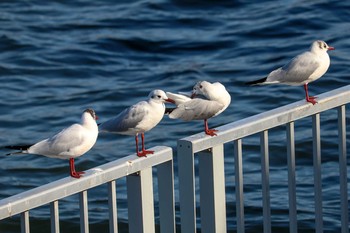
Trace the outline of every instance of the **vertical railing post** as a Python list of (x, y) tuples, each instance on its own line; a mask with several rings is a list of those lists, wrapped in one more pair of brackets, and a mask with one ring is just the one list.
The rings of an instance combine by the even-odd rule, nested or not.
[(294, 122), (291, 122), (287, 124), (287, 150), (288, 172), (288, 186), (289, 208), (289, 229), (290, 233), (297, 233), (297, 217), (296, 196), (296, 181), (295, 160), (295, 145), (294, 126)]
[(80, 211), (80, 232), (83, 233), (89, 233), (89, 229), (88, 212), (88, 201), (87, 192), (86, 190), (79, 193)]
[(117, 233), (118, 231), (117, 209), (117, 205), (116, 188), (116, 181), (114, 180), (110, 182), (108, 182), (108, 197), (109, 215), (109, 233)]
[(347, 178), (347, 160), (346, 137), (346, 116), (345, 105), (338, 107), (338, 131), (339, 137), (338, 135), (339, 147), (339, 162), (340, 184), (340, 200), (341, 208), (341, 233), (348, 233), (349, 231), (348, 197)]
[(29, 211), (26, 211), (21, 213), (21, 233), (28, 233), (30, 232), (29, 217)]
[(160, 231), (162, 233), (176, 233), (175, 212), (174, 189), (174, 183), (173, 164), (173, 160), (168, 161), (157, 166), (158, 188), (159, 199)]
[(190, 142), (183, 140), (179, 140), (177, 148), (178, 156), (178, 167), (179, 191), (180, 205), (181, 227), (181, 233), (196, 233), (196, 215), (195, 188), (194, 165), (194, 155), (192, 145)]
[(127, 176), (127, 184), (128, 206), (129, 228), (130, 233), (155, 233), (154, 210), (154, 201), (152, 173), (152, 168), (146, 168), (135, 174)]
[(270, 201), (270, 192), (269, 171), (269, 158), (268, 137), (268, 131), (266, 130), (261, 132), (260, 137), (261, 151), (262, 179), (262, 191), (263, 207), (263, 211), (264, 233), (270, 233), (271, 231), (271, 222)]
[(217, 146), (205, 151), (199, 153), (199, 170), (200, 192), (200, 200), (201, 222), (201, 233), (219, 233), (227, 231), (226, 222), (226, 209), (225, 186), (224, 161), (224, 151), (222, 143), (221, 145)]
[(236, 215), (237, 221), (237, 232), (240, 233), (244, 233), (245, 231), (244, 218), (244, 207), (243, 186), (243, 174), (242, 153), (242, 139), (238, 139), (234, 141), (235, 169), (235, 176), (236, 196), (236, 209), (237, 217)]
[(50, 207), (51, 229), (51, 233), (58, 233), (60, 232), (59, 223), (59, 211), (58, 202), (57, 200), (50, 203)]
[(313, 146), (313, 156), (314, 176), (314, 180), (315, 202), (315, 219), (316, 233), (322, 233), (323, 231), (322, 205), (322, 188), (321, 165), (321, 149), (320, 126), (320, 115), (319, 113), (312, 116)]

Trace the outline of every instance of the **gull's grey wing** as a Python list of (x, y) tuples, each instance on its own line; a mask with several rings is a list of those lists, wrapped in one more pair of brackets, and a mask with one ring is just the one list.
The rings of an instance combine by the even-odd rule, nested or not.
[(135, 128), (148, 112), (149, 110), (147, 106), (146, 107), (147, 103), (146, 101), (142, 101), (126, 109), (119, 114), (115, 117), (103, 123), (99, 126), (99, 130), (101, 131), (112, 132), (116, 132), (120, 133), (128, 131), (128, 129), (133, 128)]
[(215, 101), (211, 101), (203, 99), (197, 99), (197, 98), (186, 102), (177, 106), (177, 108), (172, 111), (169, 115), (170, 118), (179, 118), (186, 121), (208, 119), (212, 117), (225, 106)]
[(51, 157), (58, 157), (62, 154), (69, 154), (70, 150), (82, 144), (84, 140), (84, 136), (85, 130), (81, 125), (77, 124), (73, 124), (73, 125), (69, 127), (64, 129), (57, 134), (47, 139), (41, 141), (35, 144), (28, 149), (28, 153), (40, 154)]
[(281, 72), (284, 72), (283, 79), (282, 83), (283, 82), (290, 83), (300, 83), (308, 79), (317, 69), (320, 65), (318, 61), (314, 59), (314, 57), (310, 52), (306, 52), (296, 57), (282, 67)]

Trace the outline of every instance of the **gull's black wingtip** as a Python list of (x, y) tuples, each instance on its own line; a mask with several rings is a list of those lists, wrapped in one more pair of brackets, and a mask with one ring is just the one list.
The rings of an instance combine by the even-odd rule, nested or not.
[(167, 115), (172, 113), (172, 111), (176, 108), (166, 108), (165, 111), (164, 115), (165, 113)]
[(4, 146), (4, 148), (14, 150), (26, 150), (33, 145), (17, 145), (15, 146)]
[(20, 151), (26, 150), (33, 145), (8, 145), (10, 146), (5, 146), (2, 148), (17, 150), (22, 150)]
[(256, 85), (264, 83), (267, 79), (267, 77), (264, 77), (264, 78), (248, 82), (245, 83), (245, 85)]
[(28, 149), (28, 148), (32, 146), (33, 145), (10, 145), (8, 146), (4, 146), (0, 148), (2, 148), (14, 150), (18, 150), (18, 151), (5, 154), (7, 156), (9, 156), (15, 154), (20, 154), (24, 151)]

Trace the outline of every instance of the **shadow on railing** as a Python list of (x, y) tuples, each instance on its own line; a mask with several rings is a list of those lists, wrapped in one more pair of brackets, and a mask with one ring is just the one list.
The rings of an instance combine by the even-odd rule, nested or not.
[(51, 223), (51, 232), (60, 233), (59, 220), (59, 210), (58, 206), (59, 200), (74, 194), (79, 194), (80, 204), (80, 232), (89, 232), (87, 191), (92, 188), (107, 183), (108, 187), (109, 225), (110, 232), (118, 232), (116, 186), (116, 180), (121, 178), (126, 177), (127, 187), (128, 209), (129, 232), (155, 232), (154, 213), (152, 168), (156, 167), (157, 171), (159, 204), (160, 228), (162, 232), (175, 233), (174, 191), (173, 176), (173, 157), (171, 148), (167, 147), (154, 147), (155, 154), (140, 158), (135, 155), (128, 156), (92, 169), (86, 171), (85, 175), (79, 179), (68, 177), (39, 187), (5, 199), (0, 200), (0, 220), (19, 214), (21, 215), (21, 232), (30, 232), (29, 225), (29, 211), (37, 207), (50, 203)]

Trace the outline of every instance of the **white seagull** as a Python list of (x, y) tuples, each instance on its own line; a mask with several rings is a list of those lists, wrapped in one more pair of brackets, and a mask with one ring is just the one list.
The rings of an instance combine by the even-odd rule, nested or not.
[[(145, 156), (148, 154), (153, 154), (155, 151), (146, 150), (144, 143), (144, 133), (150, 130), (156, 126), (160, 122), (164, 115), (165, 111), (165, 102), (174, 102), (168, 98), (164, 91), (160, 90), (154, 90), (148, 95), (149, 99), (146, 101), (142, 101), (137, 103), (126, 109), (120, 113), (115, 117), (99, 125), (99, 132), (107, 132), (125, 135), (135, 136), (136, 146), (136, 154), (140, 157)], [(143, 150), (139, 151), (138, 146), (138, 134), (141, 133), (142, 145), (142, 149)]]
[(12, 149), (20, 149), (21, 151), (9, 154), (8, 155), (21, 153), (28, 154), (34, 154), (41, 155), (52, 158), (69, 159), (70, 169), (70, 175), (75, 178), (80, 178), (84, 172), (78, 172), (75, 170), (74, 159), (84, 154), (92, 148), (96, 141), (98, 136), (98, 127), (96, 121), (97, 117), (93, 109), (86, 109), (83, 113), (81, 118), (81, 122), (72, 125), (64, 129), (55, 135), (51, 137), (41, 141), (33, 145), (25, 146), (7, 146), (7, 148)]
[(316, 105), (317, 102), (313, 96), (309, 96), (308, 91), (308, 83), (309, 83), (318, 79), (324, 75), (328, 69), (330, 64), (330, 59), (327, 50), (334, 50), (334, 47), (328, 46), (326, 42), (319, 40), (312, 42), (310, 50), (303, 53), (295, 57), (285, 65), (273, 71), (266, 77), (255, 81), (248, 82), (245, 84), (252, 85), (259, 85), (279, 83), (284, 84), (297, 86), (304, 85), (304, 88), (306, 97), (306, 101)]
[(175, 94), (167, 91), (167, 95), (174, 100), (177, 107), (173, 109), (167, 109), (167, 113), (169, 113), (169, 117), (175, 119), (179, 118), (186, 121), (197, 120), (204, 120), (205, 134), (212, 136), (216, 135), (217, 130), (213, 129), (209, 129), (208, 124), (208, 119), (216, 116), (223, 112), (229, 105), (231, 101), (231, 96), (227, 91), (224, 85), (218, 82), (212, 83), (205, 81), (199, 81), (193, 88), (192, 94), (187, 96), (184, 94)]

